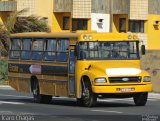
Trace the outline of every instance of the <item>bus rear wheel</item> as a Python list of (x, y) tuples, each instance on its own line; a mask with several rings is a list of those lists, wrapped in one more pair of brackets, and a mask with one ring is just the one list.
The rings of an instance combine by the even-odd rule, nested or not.
[(37, 81), (35, 83), (34, 81), (33, 92), (32, 90), (33, 94), (34, 102), (38, 103), (42, 103), (46, 104), (51, 102), (52, 100), (52, 96), (48, 95), (46, 95), (40, 94), (39, 87), (39, 85)]
[(138, 106), (145, 106), (147, 102), (148, 97), (148, 93), (146, 92), (142, 93), (138, 93), (134, 94), (133, 98), (134, 100), (135, 105)]
[(82, 85), (82, 95), (80, 99), (77, 99), (77, 101), (78, 105), (83, 106), (90, 107), (95, 106), (97, 101), (97, 98), (96, 93), (95, 95), (92, 91), (91, 85), (89, 81), (85, 81)]

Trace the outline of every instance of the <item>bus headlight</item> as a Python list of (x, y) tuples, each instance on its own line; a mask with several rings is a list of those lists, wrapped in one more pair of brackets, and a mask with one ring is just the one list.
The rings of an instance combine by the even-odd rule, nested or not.
[(97, 78), (93, 81), (96, 83), (106, 83), (108, 81), (104, 78)]
[(150, 82), (151, 81), (151, 77), (150, 76), (146, 76), (143, 78), (143, 82)]

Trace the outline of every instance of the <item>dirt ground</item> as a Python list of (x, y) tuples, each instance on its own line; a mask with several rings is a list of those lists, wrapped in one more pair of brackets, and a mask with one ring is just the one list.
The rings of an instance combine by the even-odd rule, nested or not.
[(160, 92), (160, 50), (150, 50), (148, 51), (147, 51), (146, 55), (143, 55), (141, 59), (141, 63), (142, 69), (146, 70), (150, 73), (152, 82), (153, 84), (153, 91), (156, 92)]

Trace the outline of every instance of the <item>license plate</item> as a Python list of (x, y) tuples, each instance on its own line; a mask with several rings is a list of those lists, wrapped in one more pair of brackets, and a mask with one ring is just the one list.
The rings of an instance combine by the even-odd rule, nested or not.
[(124, 92), (130, 92), (135, 90), (135, 88), (117, 88), (117, 91)]

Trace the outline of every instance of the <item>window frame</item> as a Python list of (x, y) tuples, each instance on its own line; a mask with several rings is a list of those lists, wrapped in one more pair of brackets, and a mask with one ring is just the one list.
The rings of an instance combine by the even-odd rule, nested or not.
[[(146, 29), (144, 27), (145, 21), (143, 20), (129, 20), (129, 31), (133, 33), (144, 33), (144, 29)], [(137, 32), (136, 29), (136, 27), (137, 29), (136, 25), (137, 23), (139, 28)], [(131, 25), (132, 23), (132, 27)]]
[[(126, 34), (127, 29), (126, 25), (127, 25), (126, 21), (127, 22), (126, 18), (120, 18), (119, 21), (119, 32), (125, 32)], [(125, 27), (123, 31), (123, 26)], [(124, 25), (122, 25), (122, 24), (123, 24)]]
[[(70, 38), (54, 38), (50, 37), (46, 38), (40, 37), (40, 38), (35, 37), (37, 38), (29, 37), (22, 37), (18, 38), (18, 37), (16, 38), (11, 38), (11, 41), (15, 39), (19, 39), (21, 44), (20, 45), (21, 49), (19, 50), (13, 50), (12, 47), (12, 43), (10, 43), (9, 58), (10, 59), (20, 59), (24, 61), (26, 60), (26, 61), (30, 60), (35, 61), (43, 61), (47, 62), (47, 61), (51, 62), (49, 61), (58, 62), (68, 62), (69, 54), (69, 44)], [(42, 50), (35, 50), (34, 47), (33, 43), (35, 39), (36, 40), (38, 41), (39, 38), (41, 40), (39, 41), (43, 41), (42, 48), (43, 46)], [(50, 39), (54, 39), (52, 40), (56, 41), (54, 45), (55, 45), (55, 49), (50, 51), (47, 50), (47, 38), (48, 40)], [(30, 50), (24, 50), (22, 47), (24, 43), (23, 42), (24, 39), (30, 39)], [(49, 52), (55, 53), (55, 57), (54, 58), (56, 59), (45, 59), (45, 53), (46, 53)], [(66, 45), (65, 47), (63, 42), (62, 44), (62, 48), (66, 49), (64, 50), (59, 50), (58, 47), (58, 42), (59, 40), (61, 44), (62, 41), (65, 41)], [(11, 53), (15, 51), (18, 51), (20, 53), (19, 56), (20, 57), (13, 57), (12, 58)], [(30, 52), (30, 56), (26, 58), (23, 59), (22, 56), (22, 52)], [(65, 53), (65, 56), (65, 58), (60, 59), (62, 58), (57, 59), (58, 57), (58, 53), (61, 53), (59, 54), (64, 53)], [(37, 57), (36, 53), (41, 53), (41, 57), (37, 59)], [(32, 58), (34, 51), (36, 56), (33, 59), (33, 56)], [(64, 57), (64, 56), (62, 56), (60, 57)], [(63, 55), (64, 55), (64, 54), (61, 54)]]
[[(57, 62), (67, 62), (68, 61), (68, 57), (69, 57), (69, 38), (58, 38), (57, 41), (56, 45), (57, 45), (57, 48), (56, 48), (56, 60)], [(68, 44), (67, 47), (65, 49), (67, 50), (60, 50), (58, 49), (58, 43), (59, 41), (62, 42), (62, 41), (68, 41), (67, 43)], [(60, 55), (64, 54), (64, 53), (66, 53), (66, 60), (60, 60)], [(60, 44), (62, 44), (60, 43)], [(60, 45), (61, 46), (61, 45)]]
[[(82, 50), (84, 51), (82, 52), (87, 51), (88, 51), (90, 55), (91, 48), (90, 50), (88, 46), (90, 45), (88, 43), (91, 42), (97, 42), (95, 41), (88, 41), (90, 42), (86, 41), (80, 42), (78, 44), (78, 48), (79, 52), (77, 58), (77, 60), (139, 60), (140, 58), (139, 45), (139, 41), (135, 41), (137, 40), (133, 41), (97, 41), (100, 42), (114, 42), (112, 43), (117, 42), (135, 42), (136, 44), (136, 53), (134, 53), (138, 56), (135, 58), (127, 58), (129, 59), (125, 58), (123, 59), (119, 58), (115, 59), (117, 58), (111, 58), (105, 59), (107, 58), (103, 59), (99, 58), (99, 57), (95, 59), (90, 58), (92, 57), (86, 58), (82, 58), (84, 57), (80, 58), (81, 54), (80, 43), (87, 43), (87, 44), (87, 48)], [(101, 51), (97, 50), (100, 52), (102, 52), (102, 49)]]
[[(9, 58), (12, 59), (20, 59), (21, 55), (22, 45), (22, 38), (21, 38), (15, 37), (17, 38), (11, 38), (10, 41), (10, 45), (9, 49), (10, 47), (9, 54)], [(18, 41), (16, 39), (20, 40), (20, 49), (18, 49), (14, 50), (12, 47), (12, 41), (14, 40)], [(17, 57), (12, 57), (12, 52), (19, 52), (19, 56)]]
[[(21, 50), (21, 54), (20, 59), (23, 60), (30, 60), (31, 59), (32, 49), (32, 42), (33, 38), (29, 37), (31, 38), (27, 37), (29, 38), (21, 38), (22, 47)], [(23, 47), (24, 42), (22, 41), (26, 39), (30, 39), (30, 49), (28, 50), (24, 50)], [(29, 58), (27, 59), (23, 59), (22, 57), (22, 53), (25, 52), (29, 52), (30, 54), (29, 53)]]
[[(56, 57), (57, 53), (56, 55), (57, 51), (56, 53), (57, 49), (57, 39), (55, 38), (45, 38), (45, 42), (44, 53), (43, 60), (46, 61), (55, 61), (56, 59)], [(51, 51), (47, 50), (48, 45), (47, 45), (49, 40), (50, 42), (52, 40), (56, 41), (55, 44), (55, 49)], [(44, 57), (46, 57), (46, 53), (55, 53), (55, 60), (54, 58), (52, 59), (48, 59)]]
[[(72, 19), (72, 31), (83, 30), (88, 30), (88, 19)], [(84, 27), (84, 23), (85, 25), (86, 23), (86, 27)], [(83, 25), (83, 26), (81, 25), (82, 23)], [(76, 25), (76, 26), (75, 27), (75, 25)]]
[[(63, 30), (70, 30), (70, 17), (68, 16), (63, 16)], [(67, 24), (68, 21), (68, 26)]]
[[(44, 56), (44, 52), (45, 42), (45, 38), (39, 37), (34, 38), (32, 40), (31, 53), (31, 59), (30, 57), (31, 60), (42, 61)], [(33, 50), (33, 45), (34, 47), (33, 43), (34, 45), (34, 40), (37, 40), (35, 39), (43, 39), (40, 41), (43, 41), (42, 48), (43, 46), (42, 50)], [(41, 58), (42, 59), (36, 59), (38, 58), (34, 59), (33, 58), (33, 53), (36, 53), (34, 54), (39, 53), (39, 55), (41, 55)], [(40, 40), (38, 40), (38, 41), (39, 41)], [(40, 54), (40, 53), (41, 53), (42, 54)], [(40, 57), (40, 56), (39, 56), (39, 57)]]

